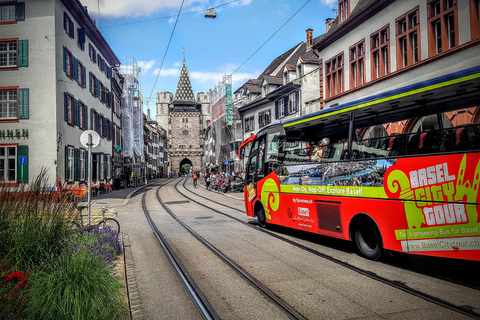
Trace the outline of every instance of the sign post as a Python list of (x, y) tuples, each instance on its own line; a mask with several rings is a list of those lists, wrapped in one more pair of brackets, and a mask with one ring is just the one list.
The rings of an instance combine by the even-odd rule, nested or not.
[(92, 148), (94, 148), (98, 145), (100, 141), (100, 137), (98, 133), (92, 130), (87, 130), (82, 133), (80, 138), (80, 142), (81, 142), (83, 146), (88, 147), (88, 172), (87, 195), (87, 206), (88, 210), (87, 217), (88, 217), (87, 222), (90, 226), (91, 208), (91, 195), (92, 173)]

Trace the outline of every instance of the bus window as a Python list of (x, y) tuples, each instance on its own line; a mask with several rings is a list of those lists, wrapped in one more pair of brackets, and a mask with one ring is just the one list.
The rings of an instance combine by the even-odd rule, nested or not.
[[(283, 153), (280, 153), (280, 146), (283, 142), (284, 138), (284, 131), (278, 129), (268, 133), (267, 138), (267, 146), (265, 162), (267, 171), (266, 174), (268, 174), (275, 170), (280, 164), (283, 160)], [(279, 128), (282, 129), (284, 128)]]

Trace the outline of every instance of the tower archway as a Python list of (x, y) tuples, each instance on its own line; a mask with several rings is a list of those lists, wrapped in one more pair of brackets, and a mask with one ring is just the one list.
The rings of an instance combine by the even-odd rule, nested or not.
[[(189, 174), (194, 170), (192, 161), (187, 158), (184, 158), (184, 159), (180, 161), (178, 171), (179, 172), (183, 174)], [(188, 172), (185, 172), (185, 170), (181, 169), (185, 166), (183, 165), (189, 165), (189, 168)]]

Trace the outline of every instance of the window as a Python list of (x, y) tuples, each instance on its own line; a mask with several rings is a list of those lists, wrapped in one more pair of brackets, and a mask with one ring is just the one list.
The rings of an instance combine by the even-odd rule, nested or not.
[(434, 56), (450, 49), (458, 45), (458, 27), (457, 0), (429, 0), (427, 9), (428, 19), (428, 36), (429, 42), (428, 46), (429, 50), (429, 56)]
[(364, 53), (365, 44), (365, 40), (362, 40), (350, 48), (350, 88), (354, 88), (358, 86), (363, 85), (365, 81), (364, 67), (365, 61)]
[(3, 41), (1, 42), (0, 43), (0, 66), (1, 68), (12, 67), (17, 67), (17, 41)]
[(350, 9), (349, 6), (349, 1), (351, 0), (340, 0), (338, 1), (339, 5), (339, 21), (341, 22), (345, 21), (348, 17)]
[(17, 157), (16, 152), (17, 146), (0, 146), (0, 182), (5, 183), (16, 183), (16, 162)]
[(68, 181), (73, 181), (74, 179), (74, 147), (70, 146), (66, 146), (66, 150), (65, 175), (65, 180)]
[(74, 23), (66, 12), (64, 12), (64, 29), (67, 35), (69, 35), (70, 38), (74, 38)]
[(8, 89), (4, 90), (0, 90), (0, 120), (15, 119), (17, 119), (17, 89)]
[(90, 43), (89, 46), (89, 56), (92, 62), (95, 63), (96, 63), (97, 59), (97, 54), (95, 49)]
[(259, 112), (258, 116), (258, 120), (259, 128), (261, 128), (271, 123), (271, 110), (267, 110)]
[(343, 52), (342, 52), (325, 63), (326, 69), (326, 97), (327, 99), (335, 96), (344, 92), (343, 67)]
[(372, 80), (374, 80), (389, 74), (390, 70), (389, 65), (389, 25), (371, 34), (370, 38), (371, 44), (371, 53), (372, 61), (371, 65), (372, 75)]
[(86, 169), (85, 152), (86, 154), (85, 150), (81, 149), (80, 148), (79, 155), (79, 163), (80, 175), (79, 179), (81, 180), (85, 180), (86, 178)]
[(65, 47), (63, 47), (64, 54), (63, 55), (64, 58), (63, 63), (64, 72), (71, 78), (73, 78), (74, 69), (73, 66), (73, 62), (74, 58), (71, 52)]
[(105, 162), (104, 162), (105, 157), (102, 153), (102, 155), (100, 155), (100, 167), (99, 169), (100, 175), (99, 179), (104, 179), (105, 177)]
[[(74, 124), (75, 122), (75, 116), (74, 111), (75, 101), (76, 101), (73, 96), (66, 92), (64, 94), (64, 120), (70, 124)], [(77, 103), (78, 105), (78, 100)]]
[(78, 47), (83, 51), (85, 50), (86, 34), (86, 29), (84, 28), (79, 28), (77, 29), (78, 37)]
[(480, 38), (480, 0), (470, 0), (469, 2), (470, 20), (470, 24), (471, 36), (472, 40)]
[(16, 21), (25, 20), (25, 3), (23, 2), (16, 2), (18, 3), (0, 4), (0, 23), (15, 23)]
[(255, 130), (254, 121), (254, 116), (245, 119), (245, 132), (253, 131)]
[(396, 19), (396, 28), (397, 50), (397, 69), (401, 69), (418, 62), (420, 58), (420, 48), (418, 35), (420, 34), (419, 15), (419, 10), (418, 7)]
[(298, 92), (294, 92), (289, 95), (288, 108), (288, 113), (291, 114), (292, 114), (298, 111)]
[(277, 106), (278, 114), (277, 118), (281, 118), (285, 116), (285, 112), (284, 99), (281, 99), (277, 101), (278, 105)]

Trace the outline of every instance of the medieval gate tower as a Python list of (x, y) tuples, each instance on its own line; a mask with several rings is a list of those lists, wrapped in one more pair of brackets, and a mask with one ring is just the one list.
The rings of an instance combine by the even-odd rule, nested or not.
[(176, 90), (175, 96), (170, 92), (156, 92), (156, 121), (164, 128), (168, 128), (167, 130), (169, 161), (168, 171), (177, 175), (182, 165), (187, 164), (192, 165), (194, 171), (199, 171), (204, 170), (204, 142), (202, 133), (207, 126), (211, 119), (210, 110), (210, 97), (202, 92), (197, 94), (197, 101), (195, 99), (184, 55), (182, 68)]

